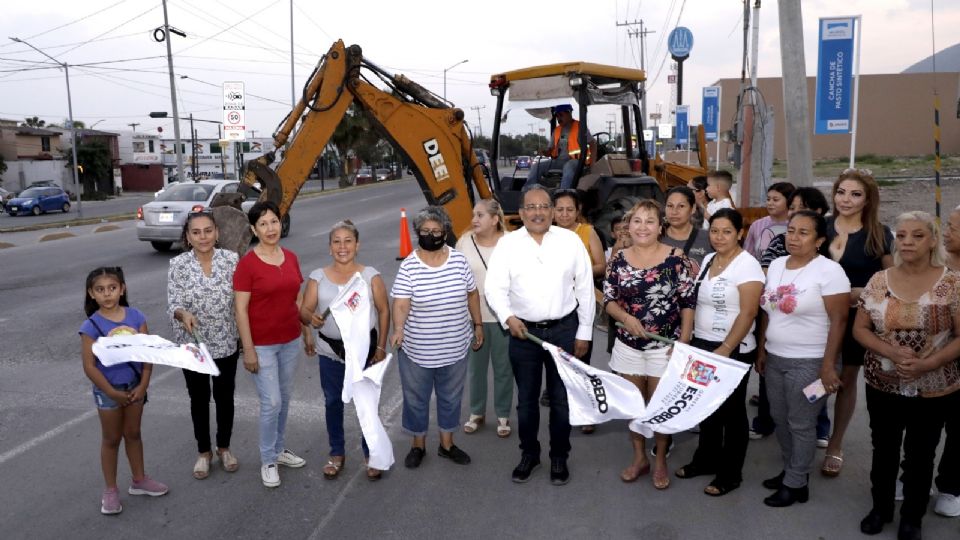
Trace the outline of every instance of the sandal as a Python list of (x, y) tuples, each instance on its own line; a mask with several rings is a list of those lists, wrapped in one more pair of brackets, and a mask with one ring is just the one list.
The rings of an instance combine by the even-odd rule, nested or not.
[(670, 484), (670, 480), (668, 470), (666, 466), (665, 467), (656, 469), (653, 473), (652, 478), (654, 487), (659, 490), (663, 490), (668, 488)]
[(831, 477), (836, 477), (839, 475), (842, 468), (843, 461), (842, 452), (838, 455), (832, 454), (826, 454), (821, 468), (821, 472), (824, 476)]
[(508, 418), (498, 418), (498, 425), (496, 431), (497, 436), (501, 438), (506, 438), (510, 436), (512, 431)]
[(198, 457), (193, 469), (193, 478), (200, 480), (204, 479), (209, 476), (209, 472), (211, 457), (201, 454)]
[(675, 476), (682, 479), (686, 479), (709, 474), (715, 474), (714, 472), (701, 467), (692, 462), (675, 471)]
[(471, 434), (477, 431), (480, 425), (482, 425), (485, 421), (485, 417), (482, 415), (477, 415), (471, 414), (468, 421), (463, 425), (463, 431), (468, 434)]
[(217, 452), (220, 459), (223, 470), (227, 472), (234, 472), (238, 470), (239, 464), (237, 459), (228, 448)]
[(587, 435), (593, 434), (596, 430), (596, 426), (594, 425), (585, 425), (581, 426), (581, 433)]
[[(337, 477), (344, 467), (345, 461), (345, 456), (331, 456), (323, 467), (322, 470), (324, 477), (328, 479), (333, 479)], [(339, 461), (334, 461), (339, 457)]]
[[(381, 470), (368, 467), (366, 473), (367, 479), (371, 482), (380, 480), (382, 476), (382, 472)], [(365, 465), (368, 464), (368, 460), (365, 458)]]
[(621, 472), (620, 477), (621, 480), (626, 483), (631, 483), (635, 481), (640, 477), (650, 472), (650, 463), (646, 462), (643, 466), (637, 467), (633, 464), (632, 464)]
[(722, 496), (740, 487), (741, 483), (740, 481), (730, 482), (723, 482), (715, 479), (704, 489), (704, 493), (709, 496), (718, 497)]

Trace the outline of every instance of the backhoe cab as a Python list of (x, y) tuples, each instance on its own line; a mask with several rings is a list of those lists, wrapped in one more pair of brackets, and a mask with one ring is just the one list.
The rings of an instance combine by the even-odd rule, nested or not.
[[(612, 134), (604, 132), (593, 133), (597, 146), (597, 161), (588, 164), (588, 152), (580, 152), (575, 183), (584, 204), (583, 213), (602, 235), (608, 231), (609, 220), (614, 212), (630, 206), (638, 198), (651, 198), (663, 202), (666, 190), (676, 185), (684, 185), (695, 176), (705, 174), (705, 156), (701, 150), (701, 168), (663, 162), (658, 155), (654, 159), (647, 155), (643, 135), (643, 121), (639, 105), (645, 73), (640, 70), (583, 62), (538, 66), (492, 75), (489, 86), (497, 101), (492, 138), (492, 160), (495, 164), (500, 156), (499, 139), (501, 125), (510, 109), (519, 108), (549, 123), (548, 134), (552, 134), (557, 122), (553, 107), (562, 103), (572, 104), (580, 127), (577, 137), (579, 149), (588, 149), (588, 115), (592, 107), (599, 105), (619, 106), (622, 129), (622, 152)], [(526, 181), (525, 177), (500, 176), (497, 167), (491, 167), (492, 181), (506, 213), (511, 214), (518, 210), (521, 190)], [(550, 189), (557, 188), (560, 172), (551, 170), (546, 173), (540, 183)]]

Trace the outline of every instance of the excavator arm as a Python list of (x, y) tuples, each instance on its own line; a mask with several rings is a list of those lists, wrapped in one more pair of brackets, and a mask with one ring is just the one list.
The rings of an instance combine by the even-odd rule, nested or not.
[[(275, 150), (249, 163), (241, 190), (247, 192), (259, 185), (261, 200), (272, 200), (278, 204), (282, 214), (286, 214), (351, 103), (355, 103), (370, 118), (377, 129), (400, 149), (411, 165), (428, 204), (444, 206), (450, 216), (455, 231), (459, 233), (471, 224), (474, 186), (480, 199), (494, 196), (472, 149), (471, 139), (463, 121), (464, 113), (402, 75), (393, 75), (363, 59), (361, 48), (356, 45), (345, 47), (342, 41), (337, 41), (319, 63), (304, 88), (303, 96), (274, 135)], [(367, 69), (393, 90), (390, 94), (361, 77), (361, 69)], [(270, 166), (276, 161), (278, 152), (283, 155), (275, 167)]]

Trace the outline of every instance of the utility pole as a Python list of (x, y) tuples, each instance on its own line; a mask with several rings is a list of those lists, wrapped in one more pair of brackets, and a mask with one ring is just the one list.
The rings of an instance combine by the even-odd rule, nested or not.
[(295, 109), (297, 102), (295, 88), (295, 77), (294, 54), (294, 24), (293, 11), (294, 7), (293, 0), (290, 0), (290, 58), (291, 80), (291, 107)]
[(779, 17), (783, 91), (788, 177), (797, 187), (813, 185), (812, 162), (808, 117), (808, 98), (803, 39), (802, 19), (800, 2), (779, 1), (778, 5)]
[[(655, 33), (655, 31), (644, 28), (644, 22), (641, 18), (639, 21), (635, 20), (632, 22), (625, 21), (616, 23), (616, 27), (628, 27), (628, 37), (638, 38), (640, 45), (640, 68), (646, 73), (645, 50), (645, 42), (647, 34)], [(646, 84), (644, 80), (641, 84), (641, 114), (643, 118), (643, 125), (646, 125), (647, 117)], [(639, 30), (632, 30), (631, 28), (639, 25)]]
[[(163, 0), (164, 23), (162, 37), (166, 44), (167, 58), (172, 109), (174, 120), (175, 149), (178, 175), (180, 182), (185, 181), (185, 174), (183, 161), (182, 142), (179, 123), (179, 116), (176, 95), (176, 89), (172, 55), (171, 39), (170, 33), (173, 32), (182, 37), (187, 37), (184, 32), (174, 29), (169, 25), (168, 18), (167, 1)], [(158, 41), (157, 34), (157, 30), (154, 33), (154, 39)]]
[(251, 130), (247, 130), (251, 133), (251, 139), (256, 137), (255, 136), (256, 130)]
[(483, 106), (471, 106), (470, 109), (477, 111), (478, 119), (478, 126), (479, 138), (482, 138), (483, 135), (482, 130), (482, 126), (481, 119), (480, 110), (486, 108), (484, 104)]
[(136, 129), (136, 125), (137, 126), (142, 124), (138, 123), (134, 122), (135, 123), (126, 124), (131, 127), (132, 127), (132, 129), (135, 133)]

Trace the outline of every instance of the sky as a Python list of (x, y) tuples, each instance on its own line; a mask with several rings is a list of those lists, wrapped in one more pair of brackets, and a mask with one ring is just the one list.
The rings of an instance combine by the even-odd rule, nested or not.
[[(295, 89), (298, 94), (315, 65), (336, 39), (362, 46), (365, 58), (394, 73), (401, 73), (442, 96), (444, 68), (447, 72), (447, 98), (464, 111), (472, 129), (490, 135), (496, 103), (487, 86), (491, 74), (542, 64), (583, 61), (639, 68), (640, 44), (621, 23), (643, 20), (649, 33), (646, 43), (649, 113), (661, 102), (664, 113), (671, 100), (666, 36), (673, 27), (684, 26), (693, 31), (694, 45), (684, 68), (684, 102), (691, 104), (692, 125), (700, 122), (699, 90), (722, 78), (739, 78), (743, 48), (742, 0), (555, 0), (551, 2), (491, 0), (465, 2), (461, 0), (312, 0), (167, 0), (170, 25), (188, 35), (171, 36), (180, 115), (221, 121), (223, 81), (245, 82), (247, 126), (258, 138), (270, 135), (291, 108), (290, 26), (293, 11)], [(38, 52), (6, 38), (17, 36), (69, 66), (74, 118), (99, 129), (147, 131), (173, 137), (172, 120), (149, 119), (150, 111), (172, 111), (165, 45), (154, 40), (154, 31), (164, 23), (161, 0), (48, 0), (38, 3), (5, 1), (0, 47), (0, 118), (18, 120), (34, 116), (58, 123), (68, 116), (65, 75)], [(813, 77), (817, 60), (817, 18), (861, 14), (863, 18), (861, 74), (895, 73), (932, 54), (931, 8), (937, 51), (960, 42), (960, 2), (953, 0), (845, 0), (802, 0), (806, 73)], [(760, 8), (758, 68), (759, 77), (781, 76), (777, 2), (769, 0)], [(522, 111), (511, 113), (501, 132), (519, 134), (547, 125)], [(595, 132), (608, 130), (609, 114), (591, 114), (589, 128)], [(216, 137), (216, 125), (197, 123), (200, 137)]]

